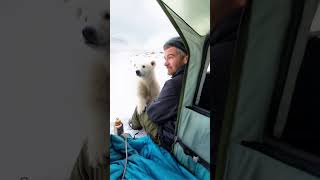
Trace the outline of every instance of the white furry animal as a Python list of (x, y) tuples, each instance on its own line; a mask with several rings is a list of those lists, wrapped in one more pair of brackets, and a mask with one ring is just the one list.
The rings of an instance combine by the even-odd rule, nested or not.
[(88, 110), (90, 111), (91, 115), (86, 126), (87, 133), (85, 142), (88, 148), (87, 152), (89, 162), (89, 166), (94, 167), (106, 161), (106, 156), (109, 156), (109, 133), (106, 133), (110, 130), (109, 117), (110, 112), (109, 95), (109, 87), (110, 83), (109, 72), (109, 60), (110, 56), (109, 49), (109, 40), (110, 27), (109, 0), (94, 0), (90, 1), (82, 0), (63, 0), (67, 6), (71, 6), (71, 9), (78, 19), (82, 26), (78, 33), (82, 33), (82, 39), (87, 46), (91, 49), (90, 59), (87, 60), (91, 62), (90, 68), (88, 80), (90, 81), (88, 89), (90, 94), (88, 99), (89, 105)]
[(158, 81), (156, 80), (155, 73), (154, 69), (156, 65), (155, 61), (149, 61), (144, 63), (134, 64), (136, 71), (136, 75), (138, 76), (137, 93), (138, 100), (137, 107), (137, 113), (140, 114), (144, 111), (147, 105), (152, 101), (159, 95), (159, 91), (160, 89)]

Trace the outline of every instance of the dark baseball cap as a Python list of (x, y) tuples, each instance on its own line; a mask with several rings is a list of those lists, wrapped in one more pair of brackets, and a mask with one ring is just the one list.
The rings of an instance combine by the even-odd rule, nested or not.
[(164, 44), (163, 48), (166, 49), (170, 47), (175, 47), (181, 50), (185, 53), (188, 54), (187, 50), (181, 38), (182, 37), (174, 37), (170, 39)]

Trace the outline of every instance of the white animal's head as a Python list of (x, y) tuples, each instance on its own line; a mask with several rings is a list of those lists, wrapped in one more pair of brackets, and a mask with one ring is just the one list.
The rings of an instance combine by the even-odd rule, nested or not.
[(104, 49), (109, 47), (109, 43), (110, 39), (109, 37), (110, 31), (110, 15), (109, 0), (94, 0), (90, 1), (84, 0), (63, 0), (68, 4), (72, 5), (75, 9), (76, 17), (81, 21), (82, 27), (81, 31), (84, 41), (87, 45), (96, 49)]
[(149, 77), (154, 74), (154, 69), (156, 65), (156, 62), (153, 60), (148, 60), (150, 61), (142, 62), (143, 63), (135, 62), (134, 64), (135, 72), (137, 76), (141, 78), (145, 78)]

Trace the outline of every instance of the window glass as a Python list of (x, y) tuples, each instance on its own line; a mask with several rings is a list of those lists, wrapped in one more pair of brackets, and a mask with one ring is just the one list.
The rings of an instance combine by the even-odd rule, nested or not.
[(320, 147), (317, 142), (320, 142), (320, 114), (318, 113), (320, 105), (320, 75), (319, 71), (320, 63), (319, 61), (320, 57), (320, 23), (319, 25), (320, 17), (320, 9), (319, 6), (313, 20), (312, 27), (311, 25), (308, 41), (304, 53), (302, 64), (301, 64), (295, 86), (294, 92), (292, 96), (290, 107), (284, 128), (280, 134), (280, 138), (277, 134), (273, 133), (274, 137), (283, 141), (300, 150), (320, 156)]
[[(208, 111), (210, 111), (210, 92), (209, 88), (210, 74), (210, 51), (207, 51), (207, 53), (204, 66), (204, 70), (202, 73), (198, 89), (195, 100), (195, 105), (204, 109)], [(209, 47), (210, 49), (210, 46)]]

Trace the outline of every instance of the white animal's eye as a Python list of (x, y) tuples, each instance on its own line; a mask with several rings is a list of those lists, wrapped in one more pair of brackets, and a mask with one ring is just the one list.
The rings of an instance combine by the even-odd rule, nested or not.
[(145, 68), (145, 65), (143, 65), (142, 68)]

